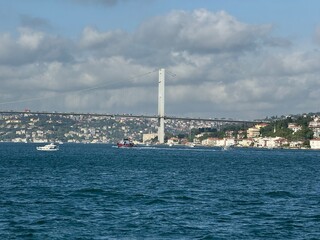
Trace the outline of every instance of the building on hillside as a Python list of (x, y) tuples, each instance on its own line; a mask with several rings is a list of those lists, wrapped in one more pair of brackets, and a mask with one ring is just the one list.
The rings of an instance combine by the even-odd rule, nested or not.
[(288, 129), (292, 130), (294, 133), (295, 133), (303, 128), (299, 125), (295, 123), (289, 123), (288, 125)]
[(199, 138), (194, 138), (193, 141), (194, 144), (201, 144), (201, 142)]
[(246, 131), (242, 130), (241, 130), (239, 131), (238, 131), (237, 135), (237, 139), (241, 139), (245, 138), (246, 134)]
[(255, 138), (260, 136), (260, 129), (255, 127), (250, 127), (252, 128), (248, 128), (247, 131), (247, 137), (250, 138)]
[(235, 131), (225, 131), (225, 137), (229, 138), (233, 138), (234, 132)]
[(206, 134), (204, 133), (200, 133), (196, 135), (195, 134), (195, 138), (200, 138), (204, 136)]
[(5, 122), (8, 124), (17, 124), (21, 123), (21, 120), (17, 119), (10, 119)]
[(260, 129), (265, 127), (269, 125), (270, 124), (264, 123), (258, 123), (260, 124), (256, 124), (254, 127), (260, 130)]

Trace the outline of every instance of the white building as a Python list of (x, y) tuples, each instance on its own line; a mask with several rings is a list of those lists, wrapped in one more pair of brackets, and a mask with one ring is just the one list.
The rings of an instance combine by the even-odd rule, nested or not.
[(179, 139), (177, 138), (173, 137), (169, 139), (168, 139), (167, 143), (169, 144), (176, 145), (174, 144), (179, 144)]
[(147, 134), (143, 134), (143, 143), (149, 142), (150, 141), (157, 137), (159, 135), (156, 133), (151, 133)]
[(289, 143), (289, 147), (292, 148), (301, 148), (303, 145), (303, 141), (292, 141)]
[(314, 139), (310, 140), (310, 145), (311, 149), (320, 149), (320, 139)]
[(288, 125), (288, 129), (290, 129), (295, 133), (303, 128), (301, 126), (296, 124), (297, 123), (289, 123)]
[(219, 140), (218, 138), (214, 138), (210, 137), (201, 141), (201, 144), (207, 146), (216, 146), (218, 140)]
[(319, 117), (315, 117), (313, 121), (309, 122), (309, 126), (308, 127), (312, 130), (314, 134), (313, 137), (316, 138), (320, 138), (320, 119)]
[(249, 139), (242, 139), (238, 141), (238, 145), (242, 147), (248, 147), (253, 146), (254, 142), (252, 138), (247, 138)]
[(222, 146), (220, 147), (229, 146), (234, 146), (236, 142), (234, 138), (225, 138), (221, 139), (218, 139), (217, 144), (217, 146)]
[(213, 138), (211, 137), (206, 139), (201, 142), (202, 145), (213, 146), (222, 147), (227, 146), (231, 146), (235, 145), (235, 139), (233, 138)]
[(248, 138), (252, 138), (259, 137), (260, 135), (260, 129), (255, 127), (251, 127), (253, 128), (248, 128), (247, 131), (247, 136)]

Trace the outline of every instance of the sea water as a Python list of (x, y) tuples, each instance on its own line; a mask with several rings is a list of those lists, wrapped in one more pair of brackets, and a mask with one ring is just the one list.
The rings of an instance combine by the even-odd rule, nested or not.
[(223, 151), (217, 148), (157, 147), (140, 147), (129, 149), (120, 149), (104, 144), (62, 144), (58, 152), (42, 152), (36, 150), (36, 144), (0, 143), (0, 239), (320, 239), (320, 151), (304, 150), (280, 150), (234, 149)]

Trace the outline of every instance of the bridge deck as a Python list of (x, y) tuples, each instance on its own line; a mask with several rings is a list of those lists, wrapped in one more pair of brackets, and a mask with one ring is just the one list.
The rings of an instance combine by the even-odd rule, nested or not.
[[(43, 112), (11, 111), (0, 111), (0, 114), (22, 114), (43, 115), (49, 115), (80, 116), (87, 116), (108, 117), (113, 117), (134, 118), (158, 118), (158, 116), (156, 115), (144, 115), (122, 114), (116, 114), (94, 113), (85, 113), (63, 112), (47, 112), (41, 111)], [(195, 121), (201, 121), (214, 122), (235, 123), (265, 123), (268, 121), (263, 121), (241, 120), (225, 119), (209, 118), (198, 118), (186, 117), (168, 116), (163, 117), (168, 120), (174, 120)]]

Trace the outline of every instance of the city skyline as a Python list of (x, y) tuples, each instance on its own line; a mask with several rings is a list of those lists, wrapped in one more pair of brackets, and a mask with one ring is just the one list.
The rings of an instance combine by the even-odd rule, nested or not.
[(157, 113), (158, 69), (166, 68), (166, 114), (187, 117), (230, 117), (236, 119), (253, 119), (277, 115), (319, 111), (318, 98), (320, 92), (319, 71), (320, 17), (317, 12), (320, 3), (315, 0), (303, 1), (248, 0), (206, 1), (176, 0), (172, 1), (122, 0), (100, 0), (36, 1), (0, 0), (1, 5), (0, 16), (0, 110), (19, 110), (27, 108), (37, 111), (45, 110), (52, 111), (126, 113), (153, 115)]

